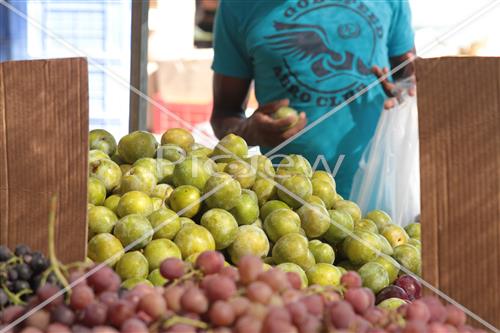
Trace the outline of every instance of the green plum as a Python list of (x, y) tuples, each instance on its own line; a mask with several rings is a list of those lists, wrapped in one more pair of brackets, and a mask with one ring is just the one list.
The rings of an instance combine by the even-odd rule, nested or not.
[(253, 168), (256, 172), (256, 179), (260, 179), (262, 178), (266, 179), (268, 178), (273, 179), (275, 175), (275, 171), (271, 160), (264, 155), (255, 155), (245, 159)]
[(117, 261), (123, 256), (124, 250), (122, 245), (118, 238), (109, 233), (102, 233), (96, 235), (89, 240), (88, 245), (88, 256), (92, 261), (97, 263), (106, 262), (110, 266), (114, 266)]
[(218, 172), (224, 172), (225, 168), (226, 167), (228, 163), (218, 162), (220, 163), (216, 163), (216, 166), (215, 171)]
[(134, 244), (131, 248), (135, 250), (140, 249), (147, 245), (152, 239), (153, 233), (153, 229), (150, 223), (147, 218), (141, 215), (137, 214), (130, 214), (120, 219), (115, 225), (113, 233), (120, 241), (125, 247)]
[(343, 210), (350, 214), (354, 222), (355, 222), (360, 219), (361, 219), (362, 215), (361, 210), (357, 204), (352, 201), (348, 200), (337, 200), (339, 201), (335, 201), (333, 206), (335, 210)]
[(255, 226), (261, 229), (265, 228), (263, 227), (263, 223), (261, 219), (259, 217), (256, 221), (255, 219), (255, 223), (254, 221), (251, 225)]
[(158, 268), (150, 272), (147, 278), (153, 285), (154, 286), (162, 287), (163, 286), (168, 282), (168, 280), (164, 278), (161, 274), (159, 269)]
[(128, 164), (123, 164), (119, 165), (119, 166), (122, 172), (122, 175), (124, 175), (129, 172), (131, 168), (132, 170), (132, 165)]
[(194, 143), (191, 147), (189, 153), (188, 151), (188, 156), (193, 156), (200, 157), (209, 158), (213, 152), (213, 150), (209, 148), (198, 143)]
[(379, 234), (377, 234), (378, 238), (380, 242), (381, 248), (381, 252), (389, 256), (391, 256), (393, 253), (393, 249), (391, 245), (387, 240), (386, 238)]
[(279, 264), (287, 262), (291, 262), (299, 265), (302, 269), (307, 270), (315, 264), (314, 257), (308, 248), (308, 243), (307, 238), (297, 233), (290, 233), (281, 237), (275, 244), (272, 250), (272, 256), (275, 263)]
[(389, 311), (393, 311), (397, 310), (400, 306), (407, 304), (405, 300), (395, 297), (391, 298), (389, 298), (384, 300), (377, 305), (378, 308), (384, 309)]
[(212, 235), (215, 241), (217, 251), (227, 248), (236, 238), (238, 231), (238, 224), (235, 218), (228, 212), (222, 209), (217, 208), (213, 208), (204, 213), (200, 220), (200, 224), (208, 230)]
[(121, 180), (122, 174), (120, 167), (112, 161), (108, 159), (102, 159), (91, 162), (89, 165), (89, 171), (90, 175), (100, 180), (104, 185), (107, 191), (109, 192), (119, 185)]
[(278, 209), (286, 208), (290, 207), (285, 203), (279, 200), (270, 200), (265, 203), (265, 204), (261, 206), (260, 211), (260, 218), (265, 221), (266, 217), (272, 212)]
[(153, 206), (153, 212), (160, 209), (161, 208), (166, 208), (166, 206), (163, 200), (159, 198), (153, 197), (151, 197), (152, 202)]
[(331, 264), (323, 263), (317, 263), (306, 271), (306, 274), (310, 285), (314, 285), (329, 286), (329, 285), (336, 286), (340, 286), (340, 279), (342, 275), (341, 271), (336, 267)]
[(417, 239), (413, 238), (410, 238), (408, 242), (407, 243), (407, 244), (412, 245), (415, 247), (420, 251), (421, 251), (421, 241)]
[(155, 239), (150, 242), (144, 249), (144, 255), (147, 260), (149, 264), (149, 271), (159, 268), (160, 264), (166, 259), (172, 257), (181, 259), (181, 252), (177, 245), (172, 241), (168, 239)]
[(362, 279), (363, 286), (368, 288), (372, 290), (375, 294), (384, 288), (388, 286), (390, 282), (388, 273), (382, 265), (376, 262), (368, 262), (359, 268), (358, 272)]
[(126, 163), (121, 157), (118, 153), (119, 152), (115, 152), (114, 154), (110, 156), (111, 160), (116, 163), (116, 164), (121, 165)]
[(233, 208), (230, 211), (236, 219), (237, 223), (240, 225), (251, 224), (257, 220), (259, 216), (259, 207), (257, 202), (252, 195), (243, 192)]
[(139, 159), (133, 163), (132, 167), (141, 167), (145, 168), (151, 172), (155, 177), (156, 178), (158, 178), (157, 167), (156, 159), (147, 157), (145, 157)]
[(358, 265), (356, 265), (352, 263), (348, 260), (342, 260), (344, 261), (340, 261), (337, 265), (337, 267), (341, 267), (345, 269), (347, 271), (356, 271), (361, 267)]
[(184, 225), (189, 224), (196, 224), (192, 219), (185, 217), (181, 217), (183, 216), (179, 217), (179, 220), (181, 224), (181, 229)]
[(277, 193), (279, 198), (293, 208), (299, 208), (303, 204), (297, 200), (288, 193), (290, 192), (302, 199), (312, 194), (312, 185), (310, 180), (305, 176), (301, 174), (294, 174), (283, 180), (282, 185), (287, 191), (279, 187)]
[(312, 178), (312, 169), (310, 164), (308, 160), (300, 155), (292, 154), (286, 156), (281, 160), (279, 165), (277, 169), (277, 173), (283, 175), (296, 175), (294, 174), (302, 175), (308, 178)]
[(301, 267), (296, 264), (292, 263), (283, 263), (276, 266), (276, 267), (286, 272), (291, 272), (296, 273), (299, 275), (301, 282), (301, 288), (306, 288), (308, 285), (308, 281), (307, 276), (305, 272)]
[(281, 208), (273, 211), (267, 216), (264, 222), (264, 229), (266, 233), (271, 241), (275, 242), (283, 236), (290, 233), (298, 233), (300, 228), (300, 218), (298, 214), (292, 210), (287, 208)]
[(110, 157), (105, 153), (100, 150), (90, 150), (89, 153), (88, 158), (88, 162), (89, 164), (95, 161), (102, 159), (110, 159)]
[(269, 253), (270, 244), (264, 231), (256, 226), (250, 225), (243, 225), (238, 227), (238, 232), (236, 238), (228, 248), (229, 255), (233, 264), (237, 264), (242, 257), (246, 255), (252, 255), (263, 258)]
[(88, 210), (87, 216), (89, 231), (94, 234), (105, 233), (111, 233), (112, 230), (118, 219), (114, 212), (107, 208), (103, 206), (94, 206)]
[(118, 203), (116, 210), (119, 217), (123, 217), (130, 214), (139, 214), (145, 216), (147, 216), (153, 212), (153, 206), (151, 198), (147, 194), (143, 192), (137, 191), (132, 191), (126, 193), (122, 195)]
[(213, 171), (210, 164), (208, 159), (202, 158), (192, 157), (188, 157), (181, 162), (175, 165), (175, 166), (172, 178), (173, 184), (177, 187), (184, 185), (190, 185), (194, 186), (200, 190), (200, 192), (204, 188), (207, 181), (210, 177)]
[(421, 257), (420, 252), (415, 246), (408, 244), (401, 244), (403, 245), (395, 246), (394, 251), (393, 258), (397, 260), (401, 265), (408, 269), (412, 272), (418, 275), (420, 274), (421, 266)]
[(336, 200), (336, 191), (334, 186), (330, 183), (317, 178), (311, 180), (313, 192), (312, 193), (323, 201), (327, 209), (332, 209)]
[(161, 138), (161, 145), (172, 144), (177, 145), (186, 151), (190, 150), (191, 147), (195, 142), (193, 137), (191, 133), (185, 129), (181, 128), (171, 128), (164, 132)]
[(187, 155), (187, 154), (184, 149), (177, 145), (171, 144), (162, 144), (162, 145), (158, 147), (156, 155), (157, 159), (164, 159), (173, 162), (178, 162), (184, 159)]
[(420, 223), (411, 223), (405, 227), (405, 230), (410, 238), (413, 238), (419, 240), (421, 239), (421, 227)]
[(343, 243), (343, 250), (349, 260), (355, 264), (363, 264), (373, 260), (379, 255), (381, 248), (381, 244), (376, 234), (370, 232), (357, 230), (351, 235), (346, 238)]
[(378, 233), (378, 229), (375, 223), (372, 221), (368, 219), (360, 219), (354, 222), (354, 230), (358, 230), (367, 231), (374, 233)]
[(122, 194), (132, 191), (140, 191), (145, 193), (151, 195), (157, 184), (157, 178), (150, 169), (142, 166), (133, 166), (128, 172), (123, 175), (121, 182), (120, 187)]
[(309, 249), (313, 255), (316, 263), (322, 263), (333, 264), (333, 263), (335, 259), (335, 253), (333, 248), (329, 245), (320, 241), (321, 240), (311, 240), (308, 245)]
[(160, 198), (164, 201), (168, 201), (169, 198), (174, 189), (171, 185), (165, 184), (159, 184), (157, 185), (156, 185), (151, 194), (152, 197)]
[(169, 239), (173, 239), (181, 227), (181, 223), (177, 214), (173, 211), (167, 208), (163, 207), (148, 215), (148, 219), (152, 226), (155, 231), (152, 239), (164, 238)]
[(218, 142), (212, 154), (213, 158), (220, 162), (228, 163), (236, 159), (240, 159), (246, 157), (248, 153), (248, 148), (247, 144), (244, 139), (234, 134), (228, 134)]
[(122, 282), (121, 287), (125, 289), (130, 290), (137, 286), (138, 285), (145, 285), (153, 287), (153, 284), (148, 280), (144, 278), (131, 278)]
[(339, 210), (329, 210), (327, 215), (330, 215), (330, 224), (327, 231), (323, 235), (323, 239), (327, 241), (331, 245), (339, 243), (352, 233), (354, 229), (354, 223), (351, 216), (347, 212)]
[(200, 196), (201, 196), (200, 191), (196, 187), (189, 185), (183, 185), (174, 189), (170, 196), (169, 201), (169, 205), (172, 210), (178, 213), (181, 212), (180, 216), (187, 217), (191, 218), (196, 215), (199, 211), (201, 207)]
[(104, 202), (106, 198), (106, 188), (103, 182), (98, 179), (98, 178), (90, 176), (88, 180), (88, 193), (87, 191), (88, 198), (87, 202), (92, 204), (95, 205), (102, 205)]
[(183, 259), (187, 258), (190, 254), (211, 250), (215, 250), (215, 241), (212, 235), (205, 227), (198, 225), (189, 223), (184, 225), (179, 231), (175, 237), (174, 241), (180, 250), (182, 254)]
[(372, 220), (377, 226), (378, 230), (382, 230), (383, 227), (388, 224), (392, 223), (392, 220), (390, 216), (385, 212), (381, 210), (373, 210), (367, 213), (365, 218)]
[(400, 266), (398, 262), (396, 260), (389, 256), (385, 255), (386, 256), (382, 255), (378, 257), (372, 262), (380, 263), (379, 264), (383, 266), (386, 271), (387, 271), (389, 279), (389, 283), (393, 283), (396, 279), (398, 276), (400, 270)]
[(326, 208), (326, 206), (322, 199), (319, 197), (315, 195), (310, 195), (304, 198), (304, 199), (307, 203), (321, 206), (325, 208)]
[(107, 131), (103, 129), (94, 129), (89, 132), (89, 149), (97, 149), (102, 151), (110, 156), (114, 154), (116, 150), (117, 144), (115, 139), (112, 134)]
[(298, 112), (294, 109), (290, 107), (286, 106), (283, 106), (279, 108), (272, 114), (273, 119), (285, 119), (291, 117), (294, 121), (286, 128), (289, 129), (293, 127), (297, 124), (299, 120), (299, 116)]
[(316, 238), (321, 236), (329, 229), (330, 223), (330, 219), (328, 211), (323, 207), (318, 205), (310, 204), (306, 204), (299, 208), (297, 212), (300, 217), (301, 222), (301, 226), (304, 230), (308, 238)]
[(157, 166), (158, 183), (163, 184), (168, 184), (172, 183), (173, 179), (173, 175), (175, 168), (175, 164), (172, 162), (168, 160), (164, 159), (158, 159), (156, 160)]
[(276, 197), (277, 189), (273, 180), (269, 178), (258, 178), (255, 182), (252, 189), (257, 195), (259, 207), (260, 206), (264, 205), (267, 201), (271, 200)]
[(409, 238), (405, 230), (401, 227), (397, 225), (393, 224), (388, 224), (383, 227), (381, 231), (380, 229), (380, 234), (386, 238), (393, 248), (400, 245), (407, 243), (408, 242)]
[(334, 190), (336, 189), (336, 184), (334, 179), (332, 175), (326, 171), (321, 170), (317, 170), (313, 172), (311, 180), (313, 180), (312, 181), (316, 179), (319, 180), (329, 183), (333, 186)]
[(117, 263), (115, 269), (116, 273), (121, 277), (122, 281), (132, 278), (146, 278), (149, 272), (148, 262), (145, 256), (139, 251), (130, 251), (132, 252), (125, 253)]
[(229, 175), (225, 173), (215, 173), (207, 181), (202, 194), (207, 195), (205, 202), (208, 208), (221, 208), (227, 210), (229, 210), (234, 207), (240, 198), (241, 194), (241, 187), (239, 183)]
[(148, 132), (142, 131), (135, 131), (129, 134), (128, 134), (121, 138), (118, 144), (118, 153), (128, 164), (132, 164), (139, 159), (145, 157), (155, 157), (158, 144), (156, 140), (152, 134)]
[(253, 190), (247, 189), (242, 189), (242, 194), (246, 194), (252, 198), (255, 202), (256, 203), (258, 204), (258, 199), (257, 195)]
[(113, 194), (106, 198), (106, 199), (104, 202), (104, 206), (111, 210), (116, 214), (117, 212), (118, 203), (119, 203), (121, 196), (117, 194)]
[(252, 166), (246, 162), (242, 160), (236, 160), (228, 163), (223, 171), (230, 175), (240, 183), (241, 188), (248, 189), (254, 185), (256, 177), (256, 170), (252, 168)]

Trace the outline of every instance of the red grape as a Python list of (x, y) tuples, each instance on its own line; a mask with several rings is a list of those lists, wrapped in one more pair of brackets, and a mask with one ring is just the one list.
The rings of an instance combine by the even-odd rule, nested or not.
[(289, 287), (288, 279), (286, 273), (280, 269), (276, 268), (272, 268), (262, 273), (256, 278), (260, 281), (264, 282), (270, 286), (274, 291), (279, 292)]
[(119, 298), (116, 292), (106, 291), (100, 294), (98, 298), (100, 302), (104, 304), (109, 307), (111, 306), (119, 300)]
[(33, 327), (28, 327), (24, 328), (24, 329), (19, 332), (21, 333), (43, 333), (43, 331), (37, 328)]
[(426, 323), (430, 320), (431, 316), (429, 309), (426, 303), (421, 300), (416, 300), (406, 306), (406, 319), (411, 320), (419, 321), (425, 323)]
[(226, 276), (232, 279), (233, 281), (238, 282), (239, 280), (239, 270), (232, 266), (226, 266), (228, 267), (223, 267), (219, 273), (222, 276)]
[(117, 274), (110, 267), (106, 266), (102, 266), (92, 274), (87, 277), (87, 281), (88, 285), (92, 287), (96, 293), (99, 293), (106, 290), (113, 291), (119, 290), (120, 280)]
[(363, 315), (370, 306), (370, 298), (368, 294), (364, 289), (360, 288), (351, 288), (346, 291), (344, 295), (344, 299), (350, 303), (353, 307), (356, 312)]
[(321, 332), (321, 324), (322, 324), (319, 318), (312, 316), (308, 316), (307, 318), (298, 325), (299, 332), (302, 333), (317, 333)]
[(286, 276), (288, 280), (290, 286), (295, 289), (300, 289), (302, 285), (302, 282), (298, 273), (294, 272), (286, 272)]
[(181, 309), (181, 303), (180, 301), (183, 294), (185, 290), (182, 286), (170, 286), (165, 289), (164, 294), (164, 298), (167, 304), (168, 308), (178, 313)]
[(57, 322), (63, 324), (67, 326), (71, 326), (74, 323), (75, 319), (75, 315), (73, 311), (69, 309), (66, 305), (62, 304), (52, 309), (51, 314), (51, 321), (53, 322)]
[(298, 333), (298, 332), (297, 328), (293, 326), (290, 322), (280, 319), (270, 319), (270, 320), (263, 323), (263, 332), (276, 333)]
[(435, 322), (436, 323), (431, 323), (428, 327), (427, 333), (442, 333), (446, 332), (447, 333), (451, 333), (444, 324)]
[(47, 328), (46, 332), (49, 333), (71, 333), (71, 331), (69, 327), (65, 325), (58, 323), (51, 323)]
[(270, 286), (263, 282), (259, 281), (255, 281), (250, 284), (247, 288), (246, 293), (247, 297), (252, 301), (257, 302), (263, 304), (267, 304), (271, 298), (273, 291)]
[(88, 305), (94, 302), (95, 298), (94, 291), (88, 286), (84, 284), (81, 285), (77, 285), (72, 291), (70, 298), (70, 304), (71, 308), (75, 310), (79, 310), (83, 309)]
[[(47, 283), (39, 288), (37, 291), (37, 295), (40, 302), (43, 302), (55, 296), (60, 290), (60, 288), (54, 285)], [(51, 300), (48, 306), (49, 307), (54, 307), (58, 305), (63, 303), (63, 295), (59, 295), (52, 300)]]
[(234, 332), (237, 333), (260, 333), (261, 331), (261, 321), (260, 321), (255, 318), (251, 316), (241, 316), (237, 321), (234, 327)]
[(263, 270), (263, 264), (260, 258), (255, 256), (247, 255), (242, 257), (237, 264), (238, 269), (240, 277), (240, 281), (244, 284), (249, 284), (257, 279), (259, 275)]
[(302, 295), (302, 294), (299, 290), (295, 289), (288, 289), (284, 291), (283, 291), (281, 295), (283, 302), (286, 304), (299, 300)]
[(405, 290), (398, 286), (394, 285), (390, 285), (384, 288), (377, 294), (375, 303), (378, 304), (385, 300), (389, 298), (399, 298), (405, 300), (409, 300), (409, 297)]
[(267, 306), (259, 303), (250, 303), (245, 314), (246, 315), (250, 316), (257, 319), (261, 321), (263, 321), (267, 314), (268, 310)]
[(236, 317), (238, 317), (242, 315), (247, 309), (250, 303), (250, 301), (245, 297), (239, 296), (237, 296), (229, 300), (229, 303), (232, 307), (234, 311)]
[(0, 316), (1, 320), (0, 322), (5, 323), (10, 323), (18, 318), (22, 315), (24, 311), (23, 307), (16, 305), (12, 305), (0, 311)]
[(450, 304), (449, 303), (446, 307), (447, 314), (446, 323), (456, 326), (460, 326), (465, 324), (466, 320), (467, 319), (465, 314), (462, 310), (455, 306)]
[(125, 321), (121, 326), (121, 332), (124, 333), (147, 333), (149, 332), (148, 328), (143, 322), (138, 319), (134, 318), (130, 318)]
[(98, 326), (93, 328), (92, 333), (119, 333), (117, 330), (111, 327), (107, 326)]
[(89, 327), (97, 326), (102, 325), (105, 323), (107, 315), (107, 307), (101, 303), (95, 302), (88, 305), (85, 309), (83, 313), (82, 323)]
[(184, 262), (180, 259), (176, 258), (166, 258), (160, 265), (160, 272), (163, 277), (168, 280), (172, 280), (177, 279), (183, 276), (185, 272), (185, 266)]
[(307, 295), (309, 296), (302, 297), (300, 300), (306, 307), (309, 313), (315, 316), (320, 316), (323, 314), (324, 308), (323, 300), (321, 296), (317, 295)]
[(268, 311), (265, 321), (270, 319), (275, 320), (280, 320), (288, 322), (291, 322), (291, 316), (289, 312), (285, 308), (276, 306), (277, 307), (271, 307)]
[(211, 322), (216, 326), (230, 326), (235, 319), (235, 313), (233, 309), (230, 304), (224, 301), (217, 300), (211, 307), (209, 311), (209, 317)]
[(108, 313), (108, 320), (113, 326), (119, 327), (127, 320), (132, 317), (135, 313), (135, 306), (131, 303), (124, 300), (120, 300), (110, 305)]
[(160, 294), (154, 293), (150, 293), (143, 296), (140, 301), (138, 305), (138, 310), (144, 312), (150, 316), (154, 321), (164, 315), (167, 309), (166, 303), (164, 299)]
[(26, 320), (26, 326), (30, 326), (38, 329), (42, 331), (43, 331), (48, 327), (50, 320), (50, 316), (48, 312), (44, 310), (39, 310), (29, 316)]
[(356, 316), (352, 307), (350, 303), (344, 301), (340, 301), (332, 305), (330, 309), (330, 320), (333, 325), (337, 328), (343, 329), (347, 329), (355, 321)]
[(366, 294), (369, 296), (370, 302), (370, 306), (374, 306), (375, 305), (375, 301), (376, 299), (374, 294), (372, 290), (366, 287), (361, 288), (364, 290), (365, 290)]
[(218, 273), (224, 266), (224, 256), (220, 252), (216, 251), (205, 251), (196, 257), (195, 267), (201, 270), (206, 275)]
[(298, 325), (305, 321), (309, 316), (307, 309), (307, 308), (303, 303), (299, 302), (294, 302), (286, 305), (286, 308), (290, 314), (292, 320), (295, 325)]
[(370, 307), (364, 314), (365, 319), (366, 319), (371, 323), (375, 325), (381, 326), (385, 326), (387, 318), (387, 313), (383, 310), (377, 307)]
[(213, 278), (209, 280), (205, 289), (207, 293), (207, 297), (208, 297), (210, 301), (222, 300), (226, 300), (233, 296), (236, 292), (236, 287), (235, 282), (231, 279), (222, 275), (221, 277)]
[(412, 321), (407, 321), (402, 333), (426, 333), (427, 331), (427, 329), (425, 323), (421, 321), (411, 320)]
[(410, 300), (412, 300), (417, 299), (421, 297), (421, 286), (417, 279), (413, 277), (410, 275), (402, 275), (394, 282), (394, 286), (395, 285), (402, 288), (407, 294)]
[(84, 326), (80, 325), (73, 325), (71, 328), (71, 332), (74, 333), (90, 333), (92, 332), (91, 329), (88, 328)]
[(196, 329), (194, 327), (184, 324), (176, 324), (172, 326), (165, 332), (174, 333), (196, 333)]
[(361, 278), (357, 272), (351, 271), (349, 271), (341, 276), (341, 284), (345, 286), (347, 288), (359, 288), (362, 286), (362, 282)]
[(421, 299), (427, 306), (429, 310), (430, 314), (430, 322), (444, 323), (447, 317), (447, 311), (443, 304), (440, 302), (438, 298), (430, 296), (426, 296)]
[(213, 333), (231, 333), (233, 332), (230, 328), (226, 327), (218, 327), (212, 330)]
[(180, 300), (183, 310), (188, 312), (203, 313), (208, 310), (208, 300), (204, 294), (199, 288), (195, 287), (191, 287), (185, 291)]

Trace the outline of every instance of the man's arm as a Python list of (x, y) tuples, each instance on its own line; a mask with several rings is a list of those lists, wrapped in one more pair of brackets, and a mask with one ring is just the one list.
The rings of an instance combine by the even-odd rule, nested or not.
[(242, 137), (246, 140), (249, 145), (257, 145), (270, 147), (275, 146), (292, 136), (302, 129), (306, 123), (305, 113), (300, 113), (298, 123), (290, 129), (289, 127), (296, 119), (292, 116), (287, 118), (276, 120), (271, 116), (279, 107), (288, 105), (288, 100), (280, 100), (261, 106), (255, 111), (251, 117), (246, 118), (244, 113), (251, 80), (226, 76), (214, 72), (213, 87), (214, 104), (211, 119), (211, 124), (217, 137), (221, 138), (229, 133), (233, 133)]

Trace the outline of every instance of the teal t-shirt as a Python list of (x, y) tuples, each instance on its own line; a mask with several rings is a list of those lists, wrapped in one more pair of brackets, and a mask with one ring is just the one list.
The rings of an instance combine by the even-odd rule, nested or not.
[[(389, 57), (403, 54), (413, 49), (414, 41), (408, 1), (315, 0), (274, 1), (266, 0), (221, 0), (217, 11), (215, 27), (213, 70), (217, 73), (233, 77), (254, 79), (256, 97), (260, 105), (284, 98), (290, 99), (290, 106), (306, 113), (309, 124), (317, 119), (375, 80), (376, 76), (371, 73), (372, 66), (389, 67)], [(296, 153), (303, 155), (318, 169), (334, 170), (336, 164), (340, 165), (335, 176), (338, 193), (347, 198), (362, 153), (373, 135), (386, 97), (378, 85), (272, 155)], [(272, 147), (260, 147), (264, 154)], [(278, 158), (272, 162), (278, 163)]]

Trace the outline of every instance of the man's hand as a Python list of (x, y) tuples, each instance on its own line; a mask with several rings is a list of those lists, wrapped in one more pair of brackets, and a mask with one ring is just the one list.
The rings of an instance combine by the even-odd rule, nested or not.
[[(377, 66), (373, 66), (372, 71), (378, 78), (386, 95), (389, 97), (384, 103), (384, 109), (390, 109), (396, 105), (401, 95), (402, 91), (401, 87), (394, 82), (389, 81), (387, 75), (389, 71), (388, 67), (381, 68)], [(416, 89), (413, 64), (411, 62), (394, 74), (393, 76), (396, 81), (400, 81), (407, 80), (403, 86), (407, 91), (408, 95), (413, 96), (416, 94)], [(415, 54), (414, 48), (413, 50), (397, 57), (392, 57), (390, 61), (393, 68), (406, 61), (413, 58)]]
[(277, 145), (294, 135), (304, 128), (307, 122), (306, 116), (304, 112), (300, 112), (298, 120), (294, 126), (290, 128), (290, 127), (297, 119), (293, 116), (281, 119), (274, 119), (271, 115), (283, 106), (288, 106), (289, 102), (287, 99), (284, 99), (261, 106), (252, 114), (252, 116), (245, 120), (244, 129), (242, 128), (244, 135), (251, 144), (261, 145), (263, 146), (272, 147)]

